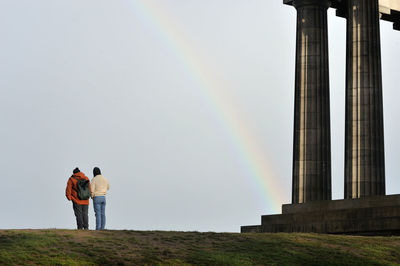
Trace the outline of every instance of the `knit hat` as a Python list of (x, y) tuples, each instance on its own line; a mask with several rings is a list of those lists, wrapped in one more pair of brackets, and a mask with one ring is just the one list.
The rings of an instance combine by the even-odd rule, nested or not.
[(101, 172), (99, 168), (98, 167), (94, 167), (93, 172), (93, 176), (101, 175)]
[(73, 170), (73, 174), (79, 173), (80, 171), (78, 167), (77, 167)]

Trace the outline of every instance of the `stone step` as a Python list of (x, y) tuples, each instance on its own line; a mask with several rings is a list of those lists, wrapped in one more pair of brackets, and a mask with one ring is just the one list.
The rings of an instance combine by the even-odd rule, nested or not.
[(400, 195), (389, 195), (350, 200), (324, 201), (290, 205), (283, 206), (286, 213), (275, 215), (263, 215), (261, 225), (245, 226), (241, 227), (241, 233), (250, 232), (292, 232), (342, 234), (369, 235), (400, 235)]
[(323, 201), (313, 201), (305, 203), (299, 204), (286, 204), (282, 206), (282, 214), (294, 213), (305, 212), (310, 212), (330, 210), (334, 210), (347, 209), (376, 207), (395, 206), (400, 206), (400, 195), (388, 195), (386, 196), (374, 196), (356, 199), (352, 199)]

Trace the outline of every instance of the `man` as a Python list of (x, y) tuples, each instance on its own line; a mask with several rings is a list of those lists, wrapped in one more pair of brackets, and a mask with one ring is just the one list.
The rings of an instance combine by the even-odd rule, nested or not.
[(96, 219), (96, 230), (104, 230), (106, 221), (105, 212), (106, 200), (105, 195), (106, 197), (107, 190), (109, 190), (109, 184), (107, 178), (102, 175), (100, 170), (97, 166), (93, 170), (93, 178), (91, 182), (92, 186), (91, 187), (91, 193), (93, 200), (94, 207)]
[[(86, 185), (85, 182), (80, 182), (87, 180), (89, 187), (89, 193), (90, 191), (90, 182), (88, 177), (84, 173), (79, 170), (79, 168), (75, 168), (73, 171), (73, 175), (69, 178), (66, 189), (66, 196), (68, 200), (73, 202), (73, 208), (77, 223), (77, 229), (88, 229), (88, 214), (89, 196), (82, 195), (84, 191), (82, 189), (82, 183)], [(81, 198), (81, 200), (78, 195), (78, 191)]]

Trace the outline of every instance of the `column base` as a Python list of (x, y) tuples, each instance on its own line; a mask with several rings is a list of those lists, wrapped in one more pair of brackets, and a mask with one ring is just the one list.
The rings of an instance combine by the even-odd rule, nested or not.
[(266, 215), (262, 216), (261, 225), (245, 226), (241, 226), (241, 233), (267, 233), (288, 232), (339, 234), (364, 235), (400, 235), (400, 193), (399, 195), (375, 196), (357, 199), (353, 199), (309, 202), (301, 204), (287, 204), (282, 206), (282, 214), (274, 215)]

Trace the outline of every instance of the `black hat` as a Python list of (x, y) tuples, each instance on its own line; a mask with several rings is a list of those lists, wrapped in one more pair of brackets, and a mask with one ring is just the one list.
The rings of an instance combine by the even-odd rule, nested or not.
[(77, 167), (73, 170), (73, 174), (79, 173), (80, 171), (78, 167)]
[(93, 176), (101, 175), (101, 172), (99, 168), (98, 167), (94, 167), (93, 172)]

